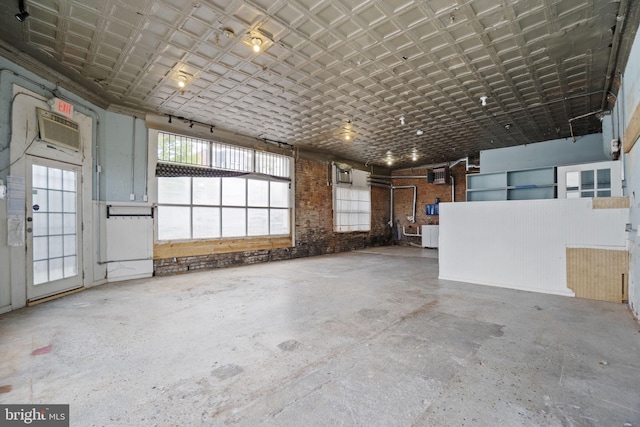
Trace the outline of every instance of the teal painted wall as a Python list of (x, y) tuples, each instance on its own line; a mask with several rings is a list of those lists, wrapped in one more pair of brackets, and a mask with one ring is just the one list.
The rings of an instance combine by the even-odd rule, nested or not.
[(610, 160), (603, 147), (603, 134), (593, 134), (576, 138), (575, 144), (571, 138), (553, 140), (518, 146), (480, 151), (480, 168), (482, 173), (500, 172), (510, 170), (518, 170), (586, 163)]

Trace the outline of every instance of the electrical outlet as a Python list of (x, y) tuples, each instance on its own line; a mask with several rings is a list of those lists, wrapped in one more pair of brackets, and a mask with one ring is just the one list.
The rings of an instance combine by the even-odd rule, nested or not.
[(130, 201), (134, 201), (135, 199), (135, 194), (131, 193), (133, 194), (130, 194)]

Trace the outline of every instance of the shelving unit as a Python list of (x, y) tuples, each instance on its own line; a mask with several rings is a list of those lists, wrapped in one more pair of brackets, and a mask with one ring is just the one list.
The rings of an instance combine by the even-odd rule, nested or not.
[(556, 167), (549, 167), (524, 170), (467, 175), (467, 201), (525, 200), (538, 199), (553, 199), (557, 196), (556, 171)]

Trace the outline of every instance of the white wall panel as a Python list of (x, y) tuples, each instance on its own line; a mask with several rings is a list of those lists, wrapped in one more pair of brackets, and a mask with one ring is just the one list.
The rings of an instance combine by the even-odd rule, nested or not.
[(440, 203), (440, 246), (439, 251), (440, 279), (452, 280), (547, 293), (574, 296), (573, 291), (567, 288), (566, 275), (566, 247), (626, 248), (625, 225), (628, 221), (628, 209), (592, 209), (592, 199), (554, 199), (541, 200), (458, 203)]
[(144, 277), (152, 277), (153, 269), (153, 218), (149, 216), (132, 216), (136, 215), (150, 215), (152, 206), (144, 204), (123, 204), (111, 204), (110, 210), (111, 216), (105, 219), (106, 235), (102, 237), (106, 242), (106, 259), (102, 261), (107, 263), (107, 278), (109, 282)]

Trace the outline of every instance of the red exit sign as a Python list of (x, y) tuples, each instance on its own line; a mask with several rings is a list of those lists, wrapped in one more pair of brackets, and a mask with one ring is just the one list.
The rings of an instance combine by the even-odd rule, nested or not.
[(57, 112), (63, 115), (70, 117), (73, 115), (73, 105), (62, 100), (54, 97), (53, 102), (53, 108), (54, 112)]

